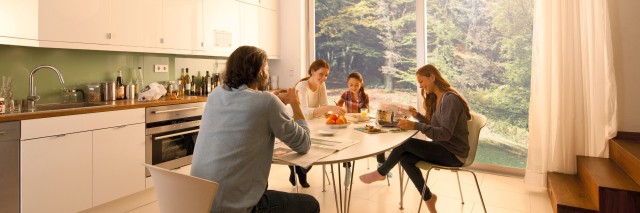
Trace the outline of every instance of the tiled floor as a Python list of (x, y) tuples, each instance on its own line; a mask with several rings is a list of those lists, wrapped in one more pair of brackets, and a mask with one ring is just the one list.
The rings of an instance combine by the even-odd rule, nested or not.
[[(546, 189), (526, 185), (521, 178), (508, 177), (485, 173), (476, 172), (486, 206), (488, 212), (494, 213), (507, 212), (511, 213), (522, 212), (533, 212), (538, 213), (553, 212)], [(404, 210), (399, 209), (400, 194), (399, 189), (398, 168), (393, 168), (394, 177), (390, 179), (392, 185), (388, 186), (386, 181), (376, 182), (368, 185), (361, 182), (357, 177), (376, 168), (377, 164), (374, 157), (368, 160), (364, 159), (356, 162), (352, 195), (351, 212), (417, 212), (420, 195), (410, 181), (404, 200)], [(472, 175), (468, 173), (461, 172), (460, 176), (465, 204), (461, 204), (455, 173), (443, 171), (432, 171), (428, 184), (433, 193), (438, 195), (437, 208), (439, 212), (484, 212)], [(326, 191), (322, 193), (322, 166), (314, 166), (308, 176), (311, 187), (306, 189), (300, 188), (300, 192), (312, 195), (321, 203), (321, 212), (336, 212), (333, 190), (333, 185), (326, 185)], [(295, 188), (288, 182), (289, 170), (287, 166), (279, 165), (273, 165), (269, 179), (269, 189), (290, 192), (295, 192)], [(424, 204), (420, 212), (427, 212)], [(326, 171), (330, 171), (328, 165)]]

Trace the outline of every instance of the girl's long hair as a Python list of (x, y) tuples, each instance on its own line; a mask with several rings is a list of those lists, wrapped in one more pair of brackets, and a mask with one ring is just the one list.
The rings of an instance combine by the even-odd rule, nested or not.
[(362, 99), (363, 103), (366, 98), (366, 95), (364, 89), (364, 83), (362, 75), (358, 72), (354, 72), (350, 73), (347, 79), (347, 81), (352, 78), (358, 80), (361, 84), (361, 86), (358, 92), (358, 96), (359, 94), (361, 101)]
[[(457, 90), (452, 87), (448, 81), (444, 78), (439, 70), (432, 64), (428, 64), (423, 66), (417, 70), (416, 75), (419, 75), (427, 77), (435, 76), (435, 80), (434, 83), (438, 88), (444, 92), (452, 92), (461, 99), (464, 103), (467, 116), (467, 120), (471, 119), (470, 112), (470, 108), (468, 102)], [(424, 100), (425, 116), (428, 123), (430, 123), (431, 120), (436, 107), (436, 102), (437, 96), (433, 93), (427, 94), (424, 89), (420, 92)]]

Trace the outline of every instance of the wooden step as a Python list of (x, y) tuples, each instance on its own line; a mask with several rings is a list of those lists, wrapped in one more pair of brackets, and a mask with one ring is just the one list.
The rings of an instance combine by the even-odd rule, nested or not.
[(575, 212), (597, 212), (596, 206), (591, 199), (583, 186), (581, 181), (577, 175), (572, 175), (550, 172), (547, 175), (547, 188), (554, 212), (558, 213)]
[(640, 184), (640, 141), (636, 140), (622, 139), (613, 139), (609, 141), (610, 149), (610, 158), (623, 170), (638, 184)]
[(582, 156), (577, 156), (578, 175), (591, 199), (598, 209), (602, 212), (637, 212), (634, 210), (640, 210), (640, 186), (633, 181), (626, 173), (611, 160), (607, 158), (602, 158)]

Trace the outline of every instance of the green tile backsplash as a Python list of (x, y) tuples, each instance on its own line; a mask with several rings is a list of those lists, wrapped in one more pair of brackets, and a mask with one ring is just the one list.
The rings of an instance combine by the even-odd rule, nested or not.
[[(30, 71), (38, 65), (52, 65), (60, 71), (65, 81), (64, 86), (60, 84), (54, 72), (48, 69), (41, 69), (35, 74), (34, 83), (36, 87), (36, 93), (42, 97), (38, 103), (53, 103), (62, 101), (61, 88), (84, 88), (87, 83), (109, 81), (114, 81), (118, 70), (122, 70), (124, 83), (128, 83), (133, 77), (139, 66), (143, 68), (145, 86), (152, 82), (172, 80), (177, 78), (180, 69), (189, 65), (190, 57), (180, 56), (180, 66), (176, 75), (176, 55), (101, 51), (60, 49), (38, 48), (0, 45), (0, 76), (11, 76), (13, 85), (12, 89), (14, 99), (25, 99), (28, 93), (28, 76)], [(216, 60), (209, 57), (194, 57), (193, 59), (203, 71), (208, 70), (216, 70)], [(169, 72), (163, 73), (153, 72), (153, 64), (169, 64)]]

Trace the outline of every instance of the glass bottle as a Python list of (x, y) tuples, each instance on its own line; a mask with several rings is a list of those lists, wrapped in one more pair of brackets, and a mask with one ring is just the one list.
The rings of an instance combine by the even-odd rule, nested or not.
[(185, 68), (185, 75), (183, 80), (184, 86), (184, 91), (185, 95), (191, 95), (191, 79), (188, 73), (188, 68)]

